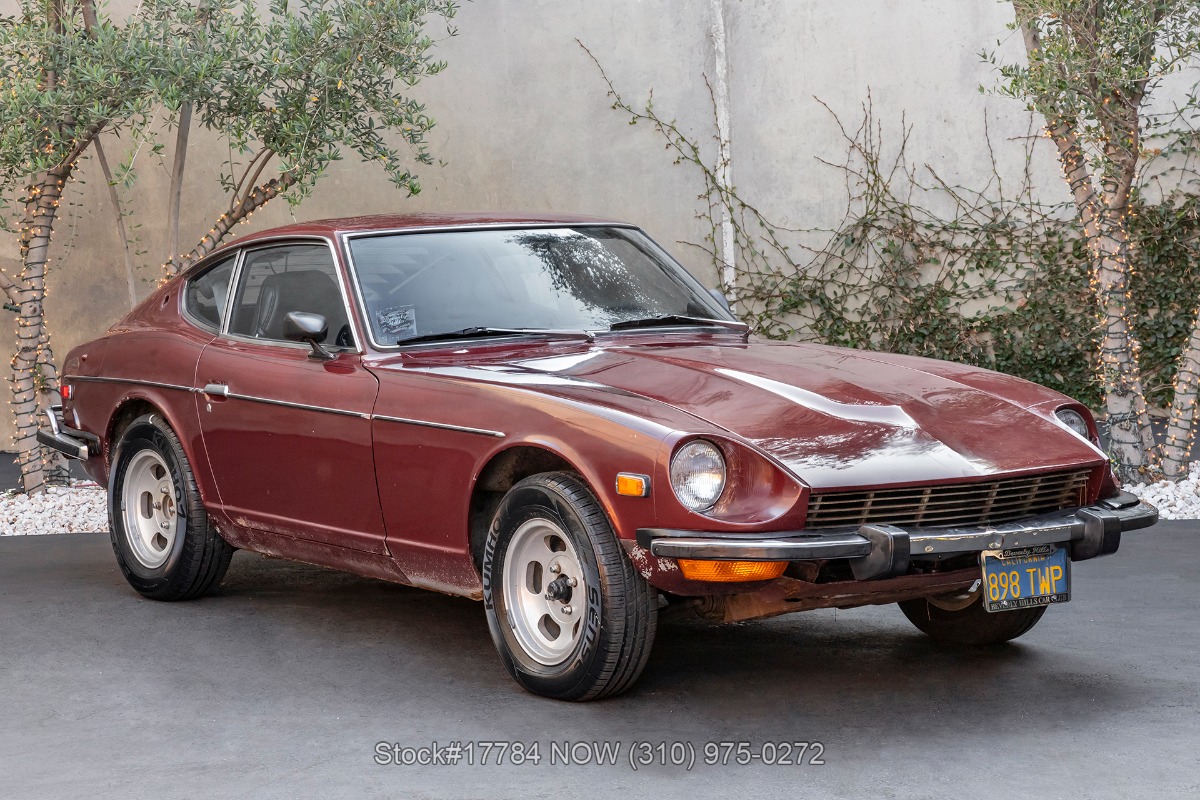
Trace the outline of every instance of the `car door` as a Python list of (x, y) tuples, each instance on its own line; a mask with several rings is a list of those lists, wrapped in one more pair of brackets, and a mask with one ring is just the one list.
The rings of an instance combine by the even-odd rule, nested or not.
[[(384, 527), (374, 470), (370, 419), (379, 381), (363, 367), (332, 245), (323, 240), (291, 242), (248, 248), (242, 256), (228, 313), (219, 337), (202, 351), (197, 372), (200, 426), (223, 510), (236, 524), (262, 531), (385, 555)], [(329, 326), (323, 344), (332, 358), (318, 358), (310, 344), (286, 340), (283, 329), (289, 311), (322, 314)]]

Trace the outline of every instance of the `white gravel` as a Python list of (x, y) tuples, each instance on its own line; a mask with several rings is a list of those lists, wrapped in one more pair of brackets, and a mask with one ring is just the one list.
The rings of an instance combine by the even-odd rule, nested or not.
[(1143, 484), (1126, 486), (1126, 490), (1138, 496), (1158, 508), (1161, 518), (1170, 520), (1187, 519), (1200, 519), (1200, 461), (1195, 461), (1190, 466), (1188, 478), (1176, 483), (1163, 481), (1147, 485)]
[[(15, 492), (0, 494), (0, 536), (33, 535), (86, 532), (106, 532), (108, 528), (106, 491), (93, 482), (77, 482), (69, 488), (51, 487), (44, 493), (33, 497)], [(1191, 464), (1188, 478), (1177, 483), (1162, 481), (1148, 485), (1129, 485), (1125, 489), (1158, 507), (1162, 519), (1200, 519), (1200, 460)]]
[(12, 536), (89, 532), (104, 532), (108, 530), (107, 504), (107, 492), (95, 483), (79, 481), (69, 487), (49, 487), (46, 492), (31, 496), (16, 492), (0, 493), (0, 536)]

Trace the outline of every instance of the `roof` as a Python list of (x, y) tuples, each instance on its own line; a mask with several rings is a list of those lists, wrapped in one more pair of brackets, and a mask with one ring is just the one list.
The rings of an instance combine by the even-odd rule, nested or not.
[(318, 235), (331, 236), (337, 234), (399, 229), (504, 225), (545, 225), (600, 224), (623, 225), (628, 224), (609, 219), (581, 215), (565, 214), (501, 212), (431, 212), (420, 213), (360, 216), (317, 220), (297, 223), (256, 232), (237, 239), (224, 246), (240, 244), (262, 238), (292, 235)]

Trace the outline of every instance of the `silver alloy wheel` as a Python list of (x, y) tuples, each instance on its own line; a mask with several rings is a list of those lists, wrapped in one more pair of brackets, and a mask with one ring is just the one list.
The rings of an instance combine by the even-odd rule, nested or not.
[(518, 643), (529, 657), (546, 666), (554, 666), (565, 661), (573, 652), (583, 629), (582, 622), (587, 613), (585, 576), (574, 548), (558, 524), (543, 518), (533, 518), (521, 524), (510, 539), (504, 561), (503, 597), (509, 624)]
[(168, 467), (160, 455), (152, 450), (142, 450), (133, 457), (126, 468), (121, 503), (125, 532), (133, 554), (144, 567), (154, 570), (165, 563), (173, 549), (179, 526), (174, 484)]

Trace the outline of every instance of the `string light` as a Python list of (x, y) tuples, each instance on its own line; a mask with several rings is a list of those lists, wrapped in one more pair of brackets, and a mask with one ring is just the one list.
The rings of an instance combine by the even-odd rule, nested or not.
[[(1129, 278), (1132, 273), (1128, 256), (1130, 244), (1126, 233), (1128, 223), (1127, 208), (1115, 210), (1101, 203), (1087, 173), (1081, 146), (1068, 140), (1069, 123), (1061, 119), (1049, 119), (1045, 133), (1056, 145), (1064, 179), (1079, 205), (1086, 245), (1092, 257), (1093, 267), (1089, 272), (1089, 286), (1097, 302), (1097, 331), (1101, 338), (1098, 366), (1098, 379), (1108, 395), (1122, 396), (1132, 407), (1132, 411), (1108, 414), (1110, 430), (1131, 432), (1132, 425), (1142, 442), (1143, 462), (1137, 469), (1143, 473), (1160, 472), (1160, 459), (1149, 433), (1149, 416), (1141, 384), (1138, 362), (1141, 346), (1133, 332), (1128, 313), (1131, 304)], [(1127, 352), (1128, 362), (1121, 360)]]

